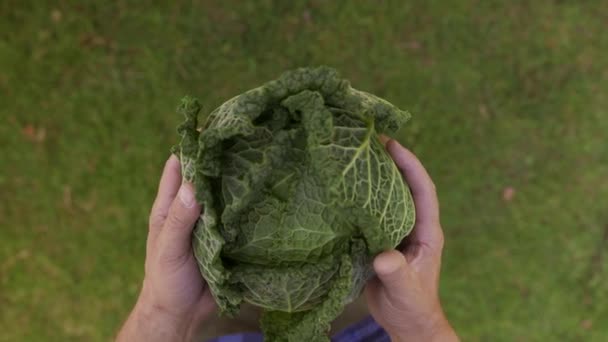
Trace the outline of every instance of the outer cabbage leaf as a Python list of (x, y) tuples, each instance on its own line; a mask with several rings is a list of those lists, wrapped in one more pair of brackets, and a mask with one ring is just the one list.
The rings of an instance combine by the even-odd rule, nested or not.
[(411, 231), (415, 218), (411, 194), (400, 173), (378, 139), (378, 134), (395, 132), (409, 118), (409, 114), (373, 95), (354, 89), (331, 68), (321, 67), (299, 69), (285, 73), (279, 78), (229, 100), (211, 113), (202, 127), (198, 125), (199, 103), (193, 98), (186, 97), (178, 109), (187, 119), (178, 129), (183, 141), (173, 149), (180, 159), (184, 177), (195, 184), (198, 200), (204, 208), (194, 232), (193, 248), (202, 273), (223, 313), (234, 314), (244, 300), (265, 309), (262, 326), (268, 341), (326, 340), (324, 333), (346, 304), (356, 298), (371, 274), (370, 263), (372, 257), (383, 250), (394, 248)]

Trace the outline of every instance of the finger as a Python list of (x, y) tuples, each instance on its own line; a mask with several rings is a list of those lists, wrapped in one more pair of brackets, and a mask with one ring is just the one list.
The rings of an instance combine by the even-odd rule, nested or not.
[(165, 164), (158, 188), (157, 196), (152, 207), (149, 222), (150, 233), (149, 231), (148, 241), (153, 242), (156, 238), (168, 214), (171, 205), (178, 191), (181, 181), (181, 171), (180, 163), (177, 157), (173, 155), (171, 155)]
[(180, 188), (178, 194), (172, 204), (165, 222), (158, 238), (158, 251), (160, 256), (167, 261), (172, 262), (172, 261), (183, 260), (188, 257), (191, 252), (191, 236), (192, 230), (196, 221), (200, 216), (201, 206), (196, 202), (194, 188), (191, 183), (183, 183)]
[(387, 150), (404, 176), (406, 182), (409, 186), (414, 200), (416, 213), (416, 225), (414, 230), (410, 239), (415, 242), (430, 246), (436, 250), (440, 251), (443, 245), (443, 235), (439, 221), (439, 206), (435, 186), (432, 181), (425, 168), (414, 154), (402, 146), (396, 140), (390, 140), (387, 144)]
[(199, 305), (197, 307), (197, 312), (196, 314), (200, 317), (198, 321), (202, 321), (212, 313), (217, 310), (217, 305), (210, 291), (207, 288), (199, 301)]
[(387, 142), (390, 141), (390, 138), (387, 136), (383, 134), (381, 134), (380, 136), (379, 134), (379, 139), (382, 145), (386, 147)]
[(383, 287), (384, 287), (391, 302), (398, 302), (403, 295), (408, 292), (408, 286), (412, 283), (413, 277), (412, 272), (403, 254), (395, 250), (380, 253), (373, 261), (373, 267), (377, 277)]
[(438, 202), (435, 187), (429, 175), (424, 167), (414, 154), (402, 146), (395, 140), (390, 140), (387, 144), (387, 149), (389, 153), (402, 173), (406, 181), (409, 186), (415, 201), (417, 208), (417, 222), (432, 223), (439, 223), (439, 215)]

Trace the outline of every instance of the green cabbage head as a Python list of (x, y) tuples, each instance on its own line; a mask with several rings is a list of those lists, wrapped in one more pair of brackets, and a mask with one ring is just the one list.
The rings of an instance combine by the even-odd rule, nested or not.
[(342, 310), (344, 305), (356, 298), (371, 275), (370, 259), (379, 252), (394, 248), (411, 231), (415, 218), (411, 194), (400, 173), (378, 139), (379, 134), (395, 132), (409, 117), (408, 113), (373, 95), (354, 89), (331, 68), (300, 68), (287, 72), (277, 79), (230, 99), (208, 115), (204, 124), (199, 128), (197, 117), (201, 108), (197, 100), (186, 96), (178, 109), (187, 119), (178, 129), (183, 140), (173, 149), (180, 159), (184, 178), (194, 183), (203, 211), (194, 231), (193, 244), (196, 259), (222, 313), (235, 314), (243, 301), (263, 308), (262, 328), (268, 341), (325, 341), (329, 324)]

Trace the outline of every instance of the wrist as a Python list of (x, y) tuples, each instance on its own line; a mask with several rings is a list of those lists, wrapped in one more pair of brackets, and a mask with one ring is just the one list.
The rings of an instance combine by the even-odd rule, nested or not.
[(441, 310), (416, 323), (393, 331), (387, 331), (392, 341), (400, 342), (403, 341), (439, 341), (444, 342), (459, 341), (458, 337)]
[(154, 302), (152, 298), (147, 295), (143, 290), (138, 300), (126, 323), (118, 337), (117, 341), (190, 341), (193, 335), (192, 326), (189, 319), (169, 312), (161, 306)]
[(454, 330), (448, 321), (446, 317), (442, 314), (442, 320), (436, 323), (435, 328), (431, 329), (431, 333), (429, 341), (454, 342), (458, 342), (459, 339)]

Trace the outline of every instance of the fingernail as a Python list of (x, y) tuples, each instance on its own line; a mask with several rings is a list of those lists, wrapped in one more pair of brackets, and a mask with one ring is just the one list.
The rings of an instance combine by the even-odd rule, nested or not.
[(387, 136), (383, 134), (381, 134), (380, 136), (379, 134), (379, 139), (381, 143), (385, 146), (387, 145), (387, 143), (392, 139)]
[(389, 251), (378, 255), (374, 261), (374, 267), (376, 272), (381, 275), (388, 275), (392, 274), (398, 270), (401, 266), (404, 261), (404, 256), (400, 252), (394, 251)]
[(193, 189), (191, 184), (189, 183), (182, 183), (182, 184), (179, 191), (179, 196), (180, 200), (185, 208), (192, 208), (195, 204), (195, 198)]

